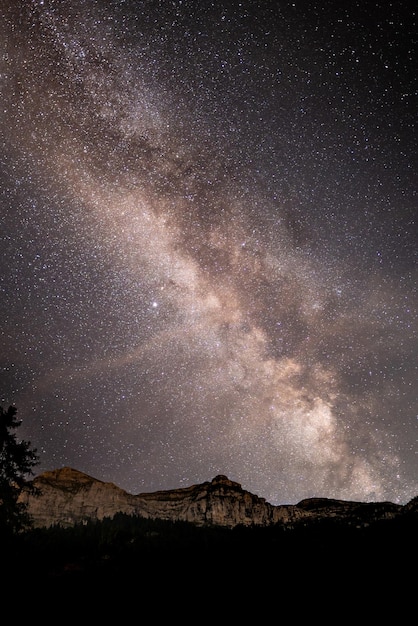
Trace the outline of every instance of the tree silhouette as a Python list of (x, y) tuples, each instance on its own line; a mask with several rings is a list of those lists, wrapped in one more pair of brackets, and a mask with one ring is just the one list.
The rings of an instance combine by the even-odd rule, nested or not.
[(31, 489), (27, 482), (28, 476), (33, 474), (33, 469), (39, 462), (36, 449), (31, 449), (31, 443), (27, 441), (18, 441), (14, 431), (21, 425), (22, 421), (16, 418), (17, 408), (10, 405), (6, 411), (0, 406), (0, 532), (8, 534), (7, 530), (15, 533), (30, 526), (30, 519), (27, 513), (27, 507), (24, 503), (17, 501), (24, 486)]

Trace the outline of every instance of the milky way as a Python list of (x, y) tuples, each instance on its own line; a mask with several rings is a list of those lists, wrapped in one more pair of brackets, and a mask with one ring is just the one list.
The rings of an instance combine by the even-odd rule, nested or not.
[(404, 502), (418, 495), (416, 257), (417, 108), (416, 53), (417, 31), (414, 3), (254, 2), (40, 0), (6, 1), (1, 10), (2, 159), (1, 166), (1, 404), (17, 406), (22, 436), (38, 449), (41, 471), (70, 466), (135, 493), (188, 486), (224, 474), (273, 504), (293, 503), (310, 496)]

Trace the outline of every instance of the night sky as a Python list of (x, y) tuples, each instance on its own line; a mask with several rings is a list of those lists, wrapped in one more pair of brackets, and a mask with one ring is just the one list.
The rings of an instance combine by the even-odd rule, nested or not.
[(23, 424), (16, 435), (30, 441), (41, 459), (35, 473), (70, 466), (134, 493), (190, 486), (223, 474), (273, 504), (295, 503), (310, 496), (405, 503), (418, 494), (417, 346), (417, 132), (417, 30), (415, 2), (253, 1), (3, 0), (0, 7), (1, 99), (0, 402), (5, 408), (14, 403)]

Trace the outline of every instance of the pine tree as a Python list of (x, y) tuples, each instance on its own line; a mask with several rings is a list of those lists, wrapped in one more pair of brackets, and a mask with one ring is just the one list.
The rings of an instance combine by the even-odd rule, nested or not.
[(30, 519), (27, 513), (27, 506), (18, 500), (23, 487), (31, 488), (28, 484), (28, 477), (33, 474), (33, 469), (39, 462), (36, 449), (31, 449), (31, 443), (27, 441), (17, 441), (15, 430), (23, 423), (16, 417), (17, 409), (13, 405), (6, 410), (0, 407), (0, 532), (5, 533), (9, 531), (16, 533), (30, 526)]

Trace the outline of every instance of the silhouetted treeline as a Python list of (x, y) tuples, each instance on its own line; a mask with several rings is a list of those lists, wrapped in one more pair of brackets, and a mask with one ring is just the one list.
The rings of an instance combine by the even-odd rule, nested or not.
[(98, 585), (123, 588), (128, 585), (138, 584), (142, 590), (157, 586), (180, 583), (181, 577), (190, 584), (228, 584), (232, 580), (248, 581), (257, 573), (255, 580), (270, 580), (271, 571), (282, 582), (311, 575), (328, 577), (345, 575), (347, 571), (354, 571), (358, 581), (363, 577), (387, 575), (395, 570), (399, 573), (408, 561), (412, 562), (418, 555), (417, 531), (418, 527), (417, 513), (410, 513), (396, 519), (381, 521), (360, 528), (331, 518), (286, 529), (280, 525), (263, 528), (238, 527), (231, 529), (216, 526), (198, 527), (190, 523), (145, 519), (118, 513), (114, 518), (82, 524), (69, 528), (55, 527), (31, 530), (19, 536), (3, 550), (3, 563), (7, 563), (10, 573), (20, 577), (23, 571), (28, 583), (66, 588), (70, 585)]

